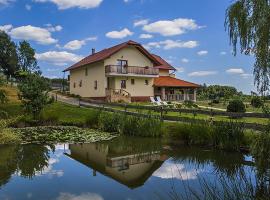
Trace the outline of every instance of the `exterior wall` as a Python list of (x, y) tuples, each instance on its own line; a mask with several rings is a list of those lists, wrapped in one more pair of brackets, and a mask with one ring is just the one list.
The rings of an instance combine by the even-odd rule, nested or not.
[[(85, 67), (78, 68), (80, 69), (70, 71), (70, 93), (73, 94), (79, 95), (82, 97), (105, 97), (106, 93), (105, 94), (105, 89), (107, 85), (107, 80), (105, 76), (105, 69), (103, 61), (98, 63), (94, 63)], [(88, 75), (86, 77), (85, 72), (86, 67), (87, 67), (88, 71)], [(97, 89), (94, 88), (95, 84), (95, 81), (97, 81)], [(81, 87), (79, 86), (80, 82), (81, 81), (82, 81), (82, 85)], [(76, 87), (74, 89), (74, 83), (76, 83)]]
[[(114, 86), (115, 84), (115, 88), (112, 89), (121, 89), (121, 80), (126, 80), (126, 89), (123, 90), (125, 90), (131, 94), (131, 97), (147, 97), (154, 96), (154, 90), (153, 83), (154, 79), (153, 78), (149, 78), (131, 77), (115, 77), (114, 79), (115, 81)], [(133, 79), (135, 80), (135, 84), (133, 86), (131, 83), (131, 79)], [(148, 80), (149, 85), (145, 85), (145, 80)]]
[(153, 63), (144, 55), (137, 49), (134, 47), (126, 47), (113, 55), (109, 58), (104, 61), (105, 66), (108, 65), (116, 65), (118, 59), (123, 60), (128, 60), (128, 65), (131, 66), (139, 66), (144, 67), (146, 66), (153, 67)]
[(169, 71), (169, 70), (160, 69), (159, 71), (159, 75), (162, 76), (170, 76)]

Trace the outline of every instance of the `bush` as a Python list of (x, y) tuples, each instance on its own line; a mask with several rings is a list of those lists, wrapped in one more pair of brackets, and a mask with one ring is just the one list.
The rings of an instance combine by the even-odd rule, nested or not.
[(0, 111), (0, 119), (7, 119), (9, 117), (8, 113), (4, 111)]
[(116, 113), (112, 113), (102, 112), (99, 117), (99, 122), (98, 120), (99, 127), (102, 131), (109, 132), (119, 133), (120, 128), (120, 124), (122, 119), (121, 115)]
[(14, 133), (9, 129), (2, 129), (4, 130), (0, 130), (0, 144), (17, 144), (21, 143), (22, 140), (21, 139), (19, 135)]
[(240, 123), (232, 120), (228, 122), (218, 122), (214, 127), (211, 138), (212, 138), (212, 144), (217, 147), (222, 149), (231, 150), (235, 150), (239, 151), (241, 146), (244, 142), (244, 127), (243, 123)]
[(246, 111), (245, 105), (244, 105), (243, 101), (237, 99), (235, 100), (230, 101), (228, 106), (227, 107), (227, 112), (234, 112), (245, 113)]
[(150, 116), (147, 118), (138, 117), (134, 116), (123, 116), (120, 128), (120, 133), (126, 135), (134, 136), (151, 137), (157, 137), (161, 136), (162, 130), (162, 124), (160, 120), (151, 116)]
[(5, 91), (4, 90), (0, 90), (0, 103), (7, 103), (8, 101), (7, 95)]
[(86, 117), (85, 124), (86, 126), (92, 128), (98, 128), (99, 118), (101, 113), (102, 112), (98, 110), (94, 110)]
[(259, 108), (263, 106), (263, 102), (261, 98), (257, 96), (254, 96), (251, 100), (251, 105), (255, 108)]
[(183, 102), (185, 103), (183, 105), (187, 108), (196, 108), (199, 106), (192, 101), (188, 100), (187, 100)]
[(212, 100), (212, 103), (215, 104), (219, 104), (220, 102), (219, 98), (216, 98)]
[(59, 124), (59, 115), (57, 113), (51, 112), (42, 112), (40, 116), (40, 119), (39, 119), (42, 124), (45, 125), (55, 125)]

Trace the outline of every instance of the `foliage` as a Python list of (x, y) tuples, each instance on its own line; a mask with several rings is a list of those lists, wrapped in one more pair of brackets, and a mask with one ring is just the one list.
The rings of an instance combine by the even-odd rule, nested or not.
[(239, 151), (242, 144), (243, 144), (244, 138), (244, 125), (241, 123), (236, 121), (232, 121), (232, 120), (228, 122), (220, 122), (218, 123), (213, 127), (214, 129), (212, 137), (213, 145), (217, 146), (222, 149), (233, 150)]
[(255, 59), (254, 69), (255, 81), (257, 87), (260, 92), (264, 92), (268, 90), (270, 82), (270, 47), (270, 33), (269, 35), (270, 27), (270, 1), (266, 0), (236, 0), (227, 10), (226, 15), (226, 19), (225, 24), (229, 34), (231, 44), (233, 45), (233, 50), (235, 55), (236, 55), (238, 43), (240, 46), (240, 52), (250, 55), (254, 55)]
[(212, 85), (208, 86), (204, 84), (201, 88), (198, 89), (198, 98), (203, 99), (209, 99), (212, 101), (223, 98), (225, 99), (229, 99), (233, 98), (233, 97), (241, 94), (242, 93), (238, 92), (236, 88), (230, 86)]
[(40, 119), (39, 117), (39, 122), (44, 125), (58, 125), (59, 121), (59, 117), (58, 113), (54, 112), (48, 112), (50, 113), (41, 112)]
[(251, 100), (251, 105), (255, 108), (259, 108), (263, 106), (263, 102), (261, 98), (258, 96), (254, 96)]
[(94, 111), (90, 112), (89, 113), (86, 117), (85, 124), (86, 126), (92, 128), (96, 128), (98, 127), (99, 119), (101, 112), (100, 110), (92, 110)]
[(116, 133), (120, 132), (120, 126), (121, 120), (122, 118), (120, 114), (114, 113), (110, 113), (102, 112), (99, 117), (99, 128), (103, 131), (108, 132), (112, 132)]
[(0, 144), (17, 144), (21, 143), (21, 139), (19, 135), (15, 134), (12, 130), (6, 128), (1, 130), (0, 131)]
[(9, 116), (7, 112), (5, 111), (0, 110), (0, 119), (7, 119)]
[(8, 100), (7, 95), (5, 91), (0, 89), (0, 103), (3, 104), (8, 102)]
[(24, 108), (27, 112), (32, 114), (36, 120), (42, 110), (45, 106), (46, 105), (52, 103), (48, 95), (49, 85), (47, 81), (42, 77), (38, 74), (34, 73), (36, 74), (28, 74), (24, 79), (19, 85), (18, 87), (20, 91), (20, 97), (22, 101)]
[(243, 101), (239, 99), (235, 99), (235, 100), (230, 101), (228, 106), (227, 107), (227, 112), (234, 112), (245, 113), (246, 111), (245, 105), (244, 105)]
[(35, 57), (35, 51), (27, 41), (23, 41), (19, 43), (18, 52), (19, 63), (19, 67), (22, 72), (35, 72), (39, 70), (39, 68), (37, 65), (37, 61)]
[(0, 69), (2, 69), (4, 74), (9, 78), (10, 76), (14, 77), (19, 68), (18, 67), (18, 58), (16, 50), (16, 46), (14, 42), (12, 42), (9, 36), (5, 32), (0, 30)]
[(198, 107), (193, 101), (187, 100), (185, 101), (184, 102), (183, 106), (187, 108), (197, 108)]

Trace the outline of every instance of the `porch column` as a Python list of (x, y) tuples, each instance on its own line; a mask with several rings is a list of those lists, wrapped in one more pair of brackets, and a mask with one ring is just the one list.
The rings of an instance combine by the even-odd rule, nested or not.
[(161, 90), (161, 98), (163, 101), (167, 99), (166, 98), (165, 87), (162, 87)]
[(188, 90), (186, 89), (184, 89), (184, 101), (188, 101), (189, 99)]
[(197, 89), (194, 89), (194, 97), (193, 101), (196, 102), (197, 100), (196, 93), (197, 95)]

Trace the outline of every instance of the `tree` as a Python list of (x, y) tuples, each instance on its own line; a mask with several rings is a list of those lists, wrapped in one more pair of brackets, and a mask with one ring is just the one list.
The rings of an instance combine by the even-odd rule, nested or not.
[(27, 41), (23, 41), (19, 43), (18, 52), (19, 65), (20, 71), (25, 72), (34, 72), (39, 70), (39, 68), (37, 64), (37, 61), (35, 57), (35, 51)]
[(0, 74), (0, 103), (2, 103), (2, 104), (7, 102), (8, 100), (7, 95), (5, 91), (6, 90), (1, 89), (1, 88), (4, 84), (4, 79)]
[(51, 100), (48, 95), (49, 88), (49, 84), (44, 77), (41, 77), (40, 74), (36, 73), (31, 73), (33, 74), (27, 74), (23, 80), (18, 86), (19, 90), (20, 91), (19, 96), (22, 101), (24, 107), (27, 112), (32, 114), (36, 120), (42, 110), (47, 104), (51, 103)]
[(239, 43), (241, 53), (246, 53), (244, 54), (250, 55), (254, 54), (255, 58), (254, 71), (255, 79), (255, 83), (258, 89), (262, 94), (268, 90), (270, 85), (270, 43), (270, 0), (237, 0), (226, 10), (226, 16), (225, 25), (230, 37), (230, 42), (233, 46), (234, 55), (236, 55), (237, 50), (237, 46)]
[(18, 58), (16, 50), (16, 46), (14, 42), (12, 42), (10, 38), (5, 32), (1, 31), (0, 32), (0, 67), (5, 75), (6, 75), (8, 79), (10, 76), (14, 77), (16, 72), (18, 71)]

